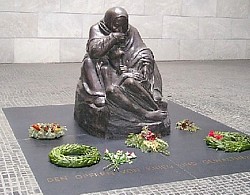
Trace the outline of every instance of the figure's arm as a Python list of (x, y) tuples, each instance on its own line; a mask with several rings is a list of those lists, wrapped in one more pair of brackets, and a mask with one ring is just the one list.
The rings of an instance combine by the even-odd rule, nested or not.
[(94, 29), (97, 27), (92, 27), (90, 30), (90, 38), (88, 42), (87, 49), (88, 52), (90, 57), (93, 58), (99, 58), (103, 56), (115, 45), (120, 43), (123, 38), (124, 40), (124, 34), (122, 33), (110, 33), (109, 35), (105, 36), (104, 35), (100, 33), (98, 29)]
[(90, 57), (93, 58), (99, 58), (103, 56), (112, 48), (116, 41), (116, 40), (109, 35), (107, 36), (102, 37), (104, 38), (97, 38), (90, 40), (89, 39), (88, 46), (88, 52)]

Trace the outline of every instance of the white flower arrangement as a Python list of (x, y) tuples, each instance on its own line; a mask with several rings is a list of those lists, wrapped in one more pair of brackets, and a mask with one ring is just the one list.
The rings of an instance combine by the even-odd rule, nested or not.
[(28, 130), (29, 132), (29, 137), (31, 137), (37, 139), (55, 139), (60, 137), (64, 135), (67, 130), (66, 126), (62, 126), (57, 123), (34, 123), (36, 124), (32, 124)]

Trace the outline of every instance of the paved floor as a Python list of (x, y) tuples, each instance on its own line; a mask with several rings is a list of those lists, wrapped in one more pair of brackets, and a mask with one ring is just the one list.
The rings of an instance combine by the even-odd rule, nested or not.
[[(250, 60), (235, 60), (233, 61), (217, 61), (161, 62), (158, 63), (163, 79), (163, 93), (165, 98), (225, 124), (250, 135)], [(80, 73), (80, 63), (66, 63), (64, 64), (0, 64), (0, 107), (17, 107), (47, 105), (73, 104), (76, 84)], [(0, 116), (0, 194), (8, 195), (31, 194), (43, 194), (40, 189), (32, 172), (17, 142), (5, 116), (1, 108)], [(133, 188), (114, 190), (106, 192), (94, 193), (95, 194), (128, 194), (193, 194), (250, 194), (250, 170), (248, 172), (177, 182), (144, 186)]]

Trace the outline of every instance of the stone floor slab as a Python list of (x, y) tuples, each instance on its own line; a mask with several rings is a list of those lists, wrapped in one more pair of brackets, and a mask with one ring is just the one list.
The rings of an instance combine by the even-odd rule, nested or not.
[[(0, 194), (3, 195), (23, 194), (21, 195), (32, 194), (41, 195), (43, 194), (29, 165), (22, 151), (1, 108), (12, 107), (24, 107), (50, 105), (57, 105), (74, 104), (74, 97), (76, 85), (80, 72), (81, 63), (39, 64), (33, 64), (0, 64), (0, 159)], [(250, 135), (250, 114), (249, 110), (250, 104), (249, 98), (250, 96), (250, 60), (222, 60), (218, 61), (179, 61), (157, 62), (163, 79), (163, 94), (165, 98), (206, 116)], [(188, 194), (192, 195), (213, 194), (233, 194), (248, 195), (250, 191), (250, 171), (231, 174), (209, 177), (198, 179), (150, 185), (99, 192), (94, 194), (110, 194), (114, 195), (127, 194), (141, 194), (145, 195), (160, 194)]]
[[(172, 126), (170, 135), (163, 139), (169, 142), (171, 155), (167, 157), (156, 153), (145, 154), (136, 149), (126, 147), (123, 140), (107, 140), (91, 136), (85, 133), (76, 123), (73, 118), (73, 109), (74, 105), (60, 105), (33, 107), (16, 107), (3, 109), (18, 142), (37, 180), (40, 187), (44, 194), (77, 194), (102, 191), (125, 188), (187, 180), (204, 178), (206, 177), (250, 171), (250, 151), (239, 153), (226, 153), (222, 151), (216, 151), (207, 147), (203, 139), (208, 133), (210, 129), (215, 129), (225, 131), (235, 131), (235, 130), (211, 119), (169, 101), (169, 111), (171, 115)], [(107, 147), (111, 151), (115, 151), (119, 149), (134, 151), (138, 157), (132, 165), (126, 165), (122, 166), (120, 172), (112, 172), (103, 171), (103, 167), (107, 166), (107, 162), (103, 160), (98, 164), (88, 168), (79, 168), (75, 169), (58, 167), (48, 162), (48, 154), (52, 148), (65, 143), (76, 143), (90, 145), (97, 147), (102, 154)], [(65, 136), (59, 139), (53, 140), (36, 140), (31, 138), (27, 138), (28, 134), (27, 130), (30, 125), (36, 122), (58, 122), (63, 125), (66, 125), (68, 129)], [(175, 122), (186, 118), (195, 121), (202, 129), (195, 133), (175, 130)]]

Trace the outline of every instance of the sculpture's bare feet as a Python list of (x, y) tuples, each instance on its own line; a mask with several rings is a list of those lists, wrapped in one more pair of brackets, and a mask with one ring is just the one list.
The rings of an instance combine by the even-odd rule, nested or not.
[(161, 110), (157, 110), (155, 111), (151, 111), (146, 113), (145, 117), (148, 119), (156, 121), (160, 121), (166, 118), (167, 116), (167, 112)]

